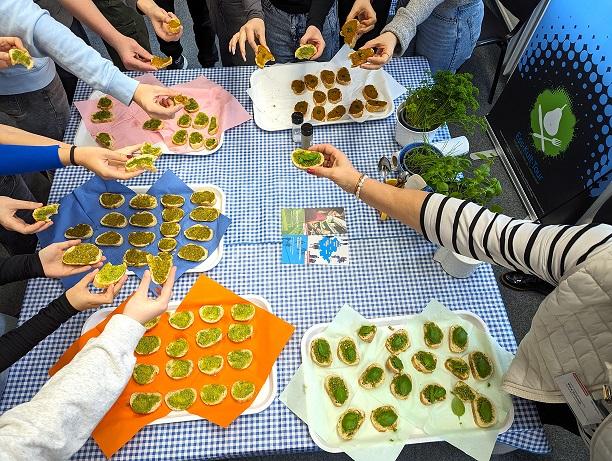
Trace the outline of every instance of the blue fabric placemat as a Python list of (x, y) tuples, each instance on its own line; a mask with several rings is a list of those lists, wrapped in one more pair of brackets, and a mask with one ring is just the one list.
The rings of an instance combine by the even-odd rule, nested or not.
[[(140, 249), (154, 255), (158, 254), (157, 241), (161, 238), (160, 229), (163, 208), (159, 200), (163, 194), (176, 194), (185, 197), (185, 203), (182, 208), (186, 214), (180, 222), (181, 231), (177, 237), (177, 248), (172, 252), (174, 265), (177, 267), (176, 278), (202, 263), (186, 261), (175, 255), (181, 247), (189, 243), (195, 243), (206, 248), (210, 257), (219, 244), (231, 221), (228, 217), (222, 214), (214, 222), (198, 223), (209, 226), (213, 231), (213, 238), (207, 242), (198, 242), (187, 239), (182, 231), (197, 223), (189, 218), (189, 212), (197, 206), (190, 202), (190, 196), (194, 191), (170, 170), (166, 170), (162, 176), (145, 192), (158, 198), (158, 206), (150, 211), (157, 218), (157, 225), (150, 228), (135, 227), (129, 224), (124, 228), (111, 228), (100, 225), (101, 218), (109, 212), (119, 212), (129, 220), (130, 216), (139, 211), (129, 206), (130, 199), (136, 195), (133, 190), (116, 181), (104, 180), (95, 176), (61, 199), (59, 213), (53, 217), (54, 225), (38, 235), (42, 248), (54, 242), (65, 241), (64, 232), (70, 227), (82, 223), (91, 225), (94, 230), (93, 236), (83, 242), (94, 243), (96, 237), (105, 231), (115, 231), (123, 236), (123, 244), (119, 246), (99, 246), (108, 262), (119, 265), (123, 260), (123, 254), (132, 247), (128, 242), (128, 233), (139, 231), (154, 232), (157, 236), (153, 243)], [(124, 195), (126, 201), (117, 209), (106, 209), (99, 204), (99, 196), (107, 191)], [(65, 289), (72, 287), (82, 278), (83, 274), (61, 279)], [(147, 266), (142, 267), (129, 267), (129, 269), (141, 278)], [(158, 285), (152, 284), (152, 290)]]

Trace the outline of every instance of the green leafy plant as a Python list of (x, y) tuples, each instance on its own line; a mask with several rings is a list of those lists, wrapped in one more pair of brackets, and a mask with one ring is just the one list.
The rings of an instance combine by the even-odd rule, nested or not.
[(426, 131), (430, 131), (445, 123), (458, 125), (469, 133), (473, 133), (475, 127), (486, 128), (485, 119), (475, 113), (480, 108), (477, 98), (479, 91), (472, 83), (472, 75), (468, 73), (453, 73), (449, 71), (439, 71), (423, 82), (418, 88), (409, 90), (402, 115), (405, 122), (411, 127)]
[[(498, 179), (491, 176), (491, 170), (492, 160), (483, 158), (481, 164), (476, 168), (467, 156), (442, 156), (432, 147), (426, 144), (406, 153), (403, 160), (404, 166), (410, 171), (420, 175), (429, 186), (436, 192), (455, 198), (471, 201), (483, 206), (488, 206), (491, 201), (502, 193), (502, 188)], [(497, 204), (489, 207), (491, 211), (498, 212), (502, 210)]]

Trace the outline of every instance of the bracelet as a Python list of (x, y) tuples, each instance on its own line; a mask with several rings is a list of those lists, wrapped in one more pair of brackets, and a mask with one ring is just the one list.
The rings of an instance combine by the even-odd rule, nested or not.
[(70, 161), (70, 164), (74, 166), (78, 166), (75, 159), (75, 150), (77, 146), (73, 145), (72, 145), (70, 149), (69, 157)]
[(366, 174), (362, 174), (358, 182), (356, 187), (355, 194), (354, 194), (358, 200), (360, 197), (361, 190), (363, 186), (366, 179), (368, 179), (368, 177)]

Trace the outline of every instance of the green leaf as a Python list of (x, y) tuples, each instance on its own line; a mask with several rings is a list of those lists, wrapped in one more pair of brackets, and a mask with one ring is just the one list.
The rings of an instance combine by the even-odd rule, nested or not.
[(452, 400), (451, 405), (452, 412), (458, 417), (464, 416), (465, 412), (465, 406), (462, 400), (455, 396)]

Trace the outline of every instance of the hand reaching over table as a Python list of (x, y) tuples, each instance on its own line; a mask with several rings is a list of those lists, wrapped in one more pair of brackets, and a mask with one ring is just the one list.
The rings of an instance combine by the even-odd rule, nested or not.
[(178, 32), (171, 31), (167, 24), (173, 19), (178, 19), (173, 13), (167, 11), (160, 7), (152, 0), (139, 0), (137, 3), (140, 10), (150, 19), (156, 34), (160, 38), (165, 41), (177, 41), (181, 38), (183, 31), (183, 25), (179, 26)]
[(317, 50), (315, 54), (309, 59), (314, 60), (319, 58), (322, 54), (325, 48), (326, 44), (324, 40), (320, 30), (314, 25), (310, 25), (306, 30), (304, 35), (300, 40), (300, 45), (310, 44), (315, 46)]
[(115, 284), (109, 286), (102, 293), (93, 293), (89, 291), (89, 284), (92, 283), (99, 269), (97, 269), (85, 275), (81, 281), (66, 291), (66, 297), (73, 308), (79, 311), (83, 311), (87, 309), (96, 308), (105, 304), (111, 304), (114, 298), (120, 291), (127, 278), (126, 274)]
[(359, 37), (373, 29), (377, 21), (377, 19), (375, 11), (371, 4), (371, 0), (356, 0), (353, 5), (353, 6), (346, 19), (346, 22), (356, 18), (359, 22), (359, 26), (357, 32), (357, 36)]
[(376, 49), (376, 54), (368, 59), (367, 63), (360, 66), (362, 68), (372, 70), (378, 69), (390, 61), (393, 55), (398, 39), (392, 32), (384, 32), (379, 36), (365, 43), (361, 49), (372, 48)]
[(256, 55), (259, 43), (268, 49), (265, 36), (265, 25), (263, 19), (259, 18), (253, 18), (245, 23), (237, 33), (233, 36), (229, 43), (229, 51), (233, 54), (235, 54), (237, 45), (239, 45), (243, 60), (246, 62), (246, 50), (245, 45), (247, 41)]
[(39, 221), (32, 224), (27, 223), (16, 215), (17, 212), (21, 210), (34, 210), (43, 206), (42, 203), (31, 202), (18, 200), (8, 197), (0, 196), (0, 225), (6, 229), (6, 230), (13, 231), (23, 234), (33, 234), (45, 230), (54, 223), (51, 221)]
[(329, 144), (321, 144), (310, 147), (310, 150), (317, 151), (324, 155), (325, 160), (322, 166), (305, 170), (310, 174), (320, 177), (328, 178), (339, 186), (345, 191), (350, 193), (354, 193), (355, 186), (360, 178), (360, 173), (354, 167), (346, 155), (340, 150)]
[(131, 298), (126, 304), (124, 308), (123, 314), (128, 316), (142, 324), (147, 322), (160, 315), (167, 310), (168, 304), (172, 295), (172, 291), (175, 279), (176, 267), (172, 266), (167, 279), (163, 286), (159, 295), (155, 300), (148, 297), (149, 287), (151, 280), (151, 275), (149, 270), (145, 271), (139, 286)]
[(179, 104), (163, 104), (168, 101), (170, 96), (179, 96), (179, 92), (160, 86), (140, 83), (137, 87), (132, 100), (153, 118), (166, 119), (172, 119), (175, 115), (183, 106)]
[[(126, 171), (125, 167), (126, 163), (134, 152), (140, 149), (141, 145), (131, 145), (115, 151), (99, 147), (77, 147), (74, 151), (74, 156), (76, 164), (84, 167), (93, 172), (104, 179), (120, 179), (124, 180), (133, 178), (141, 174), (145, 170), (130, 171)], [(69, 165), (71, 160), (65, 158), (69, 156), (68, 149), (60, 149), (60, 158), (64, 164)]]
[(126, 69), (136, 71), (151, 72), (157, 70), (151, 63), (152, 55), (132, 38), (125, 36), (121, 36), (121, 39), (117, 42), (113, 44), (113, 47), (119, 55)]
[(92, 269), (101, 267), (104, 263), (101, 261), (95, 265), (75, 266), (67, 265), (63, 263), (62, 259), (65, 251), (81, 243), (81, 240), (76, 239), (67, 241), (55, 243), (49, 245), (38, 252), (38, 256), (42, 265), (45, 276), (51, 278), (60, 278), (75, 275)]

